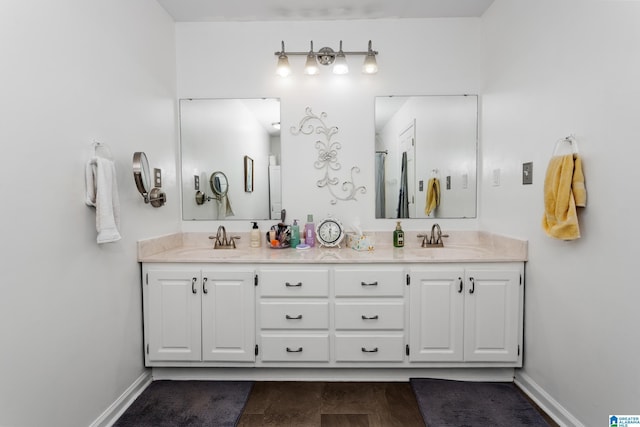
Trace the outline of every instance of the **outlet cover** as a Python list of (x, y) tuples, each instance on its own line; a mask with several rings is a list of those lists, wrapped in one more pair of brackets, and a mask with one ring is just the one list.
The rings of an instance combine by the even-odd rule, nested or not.
[(154, 186), (159, 188), (162, 186), (161, 169), (157, 168), (154, 168)]
[(533, 163), (531, 162), (526, 162), (528, 163), (523, 163), (522, 170), (522, 181), (523, 185), (525, 185), (532, 184), (533, 180)]
[(501, 171), (498, 167), (497, 169), (494, 169), (492, 175), (492, 185), (495, 186), (500, 186), (500, 179)]

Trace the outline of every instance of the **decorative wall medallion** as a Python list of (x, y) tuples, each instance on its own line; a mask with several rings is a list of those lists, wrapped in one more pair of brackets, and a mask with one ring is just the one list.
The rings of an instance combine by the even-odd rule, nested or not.
[(338, 160), (338, 152), (341, 148), (341, 142), (331, 140), (338, 132), (338, 127), (334, 126), (328, 127), (325, 121), (327, 115), (324, 111), (318, 116), (313, 113), (310, 107), (306, 107), (304, 116), (297, 127), (293, 126), (290, 130), (293, 135), (300, 135), (298, 134), (310, 135), (314, 133), (324, 135), (325, 141), (319, 140), (315, 141), (315, 146), (318, 151), (318, 157), (314, 164), (315, 169), (324, 170), (324, 176), (317, 181), (317, 186), (321, 188), (326, 186), (333, 198), (330, 204), (335, 204), (339, 201), (357, 200), (355, 195), (366, 193), (366, 186), (357, 186), (354, 182), (354, 175), (360, 172), (359, 167), (353, 166), (350, 171), (350, 180), (344, 181), (340, 184), (340, 179), (331, 173), (341, 170), (341, 165)]

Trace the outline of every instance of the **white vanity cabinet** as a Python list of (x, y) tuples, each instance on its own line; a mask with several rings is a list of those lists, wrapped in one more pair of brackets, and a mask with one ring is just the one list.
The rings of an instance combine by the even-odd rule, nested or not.
[(143, 264), (143, 293), (145, 360), (146, 366), (190, 366), (190, 362), (253, 362), (255, 342), (255, 273), (252, 267), (239, 267), (227, 268), (221, 265), (157, 264)]
[(464, 362), (513, 363), (520, 367), (523, 323), (523, 263), (518, 263), (502, 264), (435, 266), (413, 266), (409, 269), (410, 289), (410, 336), (409, 341), (411, 362)]
[(395, 265), (384, 265), (380, 266), (372, 266), (336, 267), (334, 273), (334, 291), (335, 359), (338, 364), (342, 362), (365, 362), (369, 363), (388, 362), (403, 362), (405, 357), (405, 296), (404, 267)]

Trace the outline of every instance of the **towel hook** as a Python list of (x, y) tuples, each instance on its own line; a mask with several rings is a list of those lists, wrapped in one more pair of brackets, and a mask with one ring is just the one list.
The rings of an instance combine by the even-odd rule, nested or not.
[(107, 145), (95, 140), (93, 142), (94, 155), (97, 157), (100, 157), (112, 160), (112, 157), (110, 149)]
[(555, 144), (554, 146), (553, 155), (557, 155), (558, 154), (558, 150), (561, 146), (563, 143), (567, 143), (571, 149), (571, 154), (578, 154), (578, 145), (577, 140), (574, 135), (575, 134), (572, 134), (568, 136), (558, 140)]

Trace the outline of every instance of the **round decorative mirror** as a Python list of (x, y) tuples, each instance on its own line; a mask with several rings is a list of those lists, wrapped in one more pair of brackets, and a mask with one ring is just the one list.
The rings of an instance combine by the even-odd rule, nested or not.
[(145, 152), (135, 152), (133, 156), (133, 171), (135, 183), (137, 188), (140, 193), (144, 197), (146, 202), (148, 201), (148, 195), (152, 187), (151, 184), (150, 178), (148, 161)]
[(219, 199), (225, 197), (228, 191), (228, 181), (226, 176), (222, 171), (217, 171), (211, 174), (210, 181), (210, 185), (211, 189), (215, 195)]

